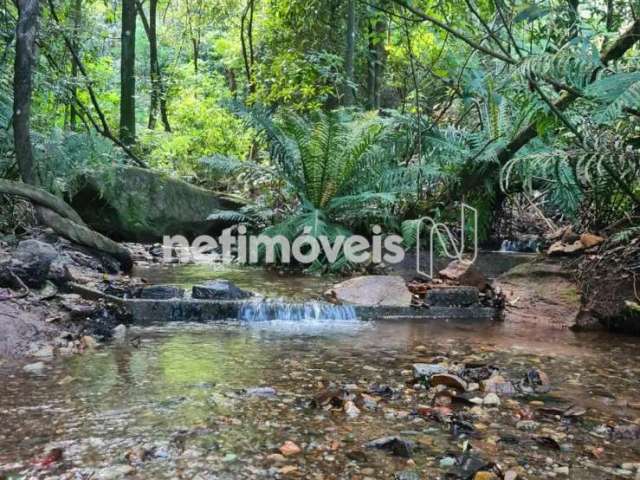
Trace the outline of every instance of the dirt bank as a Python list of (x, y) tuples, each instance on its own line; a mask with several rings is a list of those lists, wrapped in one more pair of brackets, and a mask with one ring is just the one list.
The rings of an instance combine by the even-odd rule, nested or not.
[(89, 301), (71, 292), (69, 287), (72, 282), (92, 286), (121, 279), (117, 261), (110, 257), (73, 244), (45, 230), (34, 230), (20, 237), (5, 237), (0, 243), (0, 357), (10, 358), (31, 357), (46, 359), (58, 354), (70, 354), (95, 346), (96, 342), (110, 337), (114, 327), (127, 320), (115, 306), (101, 301)]
[(567, 263), (559, 260), (550, 260), (542, 257), (532, 262), (519, 265), (498, 277), (495, 282), (496, 287), (501, 289), (508, 299), (505, 314), (505, 322), (528, 323), (557, 328), (569, 328), (574, 327), (577, 315), (580, 310), (580, 295), (574, 279), (574, 272)]

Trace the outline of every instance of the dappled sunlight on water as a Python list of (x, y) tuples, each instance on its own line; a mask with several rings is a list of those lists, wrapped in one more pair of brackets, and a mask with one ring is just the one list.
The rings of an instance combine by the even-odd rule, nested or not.
[[(300, 477), (354, 478), (365, 475), (388, 479), (395, 472), (409, 468), (423, 472), (425, 478), (437, 478), (448, 470), (438, 463), (446, 452), (459, 452), (464, 438), (454, 437), (445, 424), (417, 415), (418, 406), (431, 403), (424, 390), (414, 388), (406, 375), (413, 363), (444, 359), (449, 363), (475, 363), (499, 366), (504, 376), (516, 381), (532, 366), (547, 372), (553, 387), (551, 393), (535, 398), (503, 399), (503, 405), (475, 418), (476, 430), (467, 436), (478, 455), (507, 467), (521, 463), (534, 479), (558, 465), (569, 465), (585, 479), (609, 478), (593, 467), (580, 467), (580, 458), (608, 468), (640, 459), (640, 449), (635, 440), (606, 440), (590, 434), (598, 425), (628, 423), (639, 415), (624, 402), (640, 402), (638, 384), (640, 343), (632, 338), (597, 335), (576, 335), (567, 331), (534, 332), (518, 325), (394, 322), (283, 322), (274, 321), (217, 325), (171, 324), (132, 329), (128, 338), (140, 337), (137, 349), (129, 343), (105, 347), (96, 352), (55, 362), (40, 376), (2, 369), (2, 395), (0, 399), (0, 464), (20, 463), (16, 470), (29, 471), (31, 461), (57, 445), (64, 449), (66, 461), (57, 466), (59, 473), (108, 475), (111, 468), (135, 469), (135, 478), (254, 478), (279, 476), (286, 466)], [(559, 419), (543, 419), (540, 434), (546, 429), (559, 435), (562, 452), (530, 444), (531, 433), (516, 429), (518, 411), (537, 407), (533, 399), (549, 406), (574, 404), (587, 408), (587, 413), (575, 423)], [(310, 407), (312, 399), (332, 383), (369, 393), (372, 384), (389, 385), (395, 396), (376, 399), (376, 406), (350, 419), (342, 410)], [(411, 461), (385, 452), (362, 448), (365, 442), (384, 435), (404, 435), (418, 444)], [(278, 464), (270, 457), (287, 439), (296, 442), (304, 451)], [(246, 395), (244, 389), (271, 387), (276, 395)], [(598, 448), (604, 449), (597, 459), (589, 453)], [(145, 460), (130, 460), (142, 450)], [(499, 441), (508, 434), (511, 442)]]

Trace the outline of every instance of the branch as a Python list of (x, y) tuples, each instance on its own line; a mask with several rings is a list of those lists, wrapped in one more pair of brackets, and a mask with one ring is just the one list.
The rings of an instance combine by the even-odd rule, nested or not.
[(0, 193), (3, 193), (20, 196), (29, 200), (35, 205), (38, 215), (45, 225), (50, 226), (57, 234), (77, 243), (112, 255), (120, 261), (123, 269), (128, 270), (132, 267), (132, 260), (130, 252), (124, 247), (99, 233), (94, 231), (87, 227), (77, 213), (64, 201), (41, 189), (22, 183), (5, 180), (0, 180)]
[[(601, 53), (600, 59), (604, 67), (623, 56), (640, 38), (640, 20), (636, 20), (611, 46)], [(531, 123), (520, 132), (509, 144), (499, 151), (497, 155), (499, 162), (503, 165), (507, 162), (524, 146), (530, 141), (537, 136), (536, 123)], [(557, 101), (553, 102), (553, 106), (559, 111), (565, 110), (578, 96), (568, 91), (561, 95)], [(599, 69), (595, 69), (590, 80), (595, 81), (597, 73)]]
[(30, 290), (25, 284), (20, 277), (10, 270), (8, 271), (9, 275), (19, 286), (22, 290), (21, 293), (8, 296), (4, 296), (0, 297), (0, 301), (6, 301), (19, 299), (28, 296), (30, 292)]
[(584, 139), (581, 133), (577, 129), (556, 106), (547, 96), (542, 90), (534, 78), (529, 76), (530, 84), (543, 101), (548, 105), (551, 110), (580, 141), (580, 145), (584, 148)]
[[(96, 130), (117, 145), (137, 164), (143, 168), (148, 168), (145, 162), (136, 155), (129, 147), (125, 145), (112, 133), (105, 116), (100, 107), (98, 101), (97, 96), (91, 84), (90, 78), (82, 62), (71, 41), (61, 28), (61, 34), (63, 38), (64, 42), (80, 72), (87, 81), (86, 87), (90, 97), (91, 102), (99, 117), (102, 128)], [(47, 0), (52, 17), (58, 26), (61, 27), (61, 23), (52, 0)]]
[(498, 47), (506, 56), (511, 57), (511, 56), (504, 46), (503, 46), (501, 41), (494, 31), (488, 25), (474, 6), (471, 0), (465, 0), (465, 2), (473, 14), (479, 21), (487, 33), (490, 38), (492, 38)]
[(511, 29), (504, 15), (499, 1), (494, 1), (494, 4), (502, 22), (507, 32), (509, 38), (519, 56), (523, 57), (522, 52), (517, 42), (514, 37)]
[(518, 63), (515, 59), (498, 52), (492, 50), (478, 43), (474, 40), (470, 38), (464, 33), (453, 28), (441, 21), (427, 14), (421, 10), (406, 3), (405, 0), (391, 0), (395, 3), (408, 10), (418, 17), (425, 21), (429, 22), (446, 31), (466, 43), (473, 48), (502, 61), (509, 64), (514, 65)]

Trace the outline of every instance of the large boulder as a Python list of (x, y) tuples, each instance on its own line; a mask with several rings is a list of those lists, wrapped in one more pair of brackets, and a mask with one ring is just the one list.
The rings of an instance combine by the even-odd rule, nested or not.
[(358, 305), (405, 306), (410, 306), (412, 296), (403, 278), (399, 276), (384, 275), (363, 276), (352, 278), (334, 286), (325, 293), (325, 296), (333, 302)]
[(90, 227), (116, 240), (143, 242), (161, 241), (164, 235), (182, 235), (189, 237), (205, 234), (217, 234), (229, 224), (206, 218), (213, 212), (219, 210), (236, 210), (243, 205), (242, 200), (227, 194), (213, 192), (154, 171), (133, 167), (122, 167), (85, 174), (73, 182), (80, 186), (70, 200), (71, 204)]

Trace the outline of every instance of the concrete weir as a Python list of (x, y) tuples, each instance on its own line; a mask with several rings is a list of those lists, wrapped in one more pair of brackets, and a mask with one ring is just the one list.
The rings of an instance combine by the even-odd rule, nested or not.
[[(248, 301), (219, 301), (184, 299), (160, 300), (143, 300), (134, 299), (122, 301), (136, 322), (144, 323), (148, 322), (167, 321), (173, 322), (180, 321), (201, 322), (231, 319), (242, 319), (239, 314)], [(495, 309), (478, 305), (466, 307), (447, 307), (437, 306), (426, 308), (379, 306), (353, 306), (355, 318), (363, 320), (399, 320), (403, 319), (424, 320), (448, 319), (463, 320), (489, 320), (496, 319), (499, 312)]]
[[(336, 305), (326, 302), (313, 301), (301, 303), (288, 303), (283, 301), (258, 298), (243, 300), (210, 300), (187, 298), (161, 299), (125, 299), (109, 295), (74, 283), (71, 289), (86, 298), (94, 300), (101, 298), (120, 305), (130, 313), (135, 323), (176, 322), (203, 322), (233, 320), (258, 321), (263, 320), (303, 320), (308, 319), (325, 320), (412, 320), (423, 321), (438, 320), (483, 321), (500, 319), (501, 311), (495, 308), (482, 306), (475, 295), (475, 301), (462, 301), (469, 296), (468, 287), (455, 292), (456, 288), (442, 289), (436, 298), (432, 298), (428, 306), (420, 307), (369, 305)], [(454, 305), (446, 303), (443, 299), (454, 300), (454, 293), (460, 293)]]

